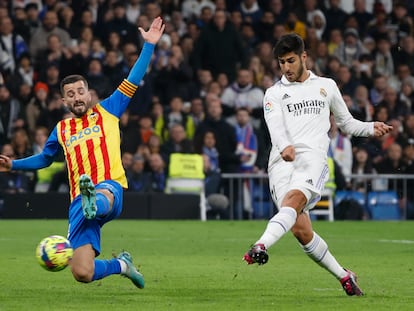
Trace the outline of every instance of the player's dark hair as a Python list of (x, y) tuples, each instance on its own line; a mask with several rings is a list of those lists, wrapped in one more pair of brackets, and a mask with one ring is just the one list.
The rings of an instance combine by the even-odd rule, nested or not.
[(290, 33), (292, 34), (283, 35), (277, 42), (274, 47), (273, 52), (275, 59), (277, 59), (282, 56), (292, 52), (296, 54), (297, 55), (301, 55), (304, 51), (304, 42), (302, 38), (298, 35), (294, 33)]
[(78, 81), (83, 81), (87, 89), (88, 87), (88, 83), (86, 79), (86, 78), (81, 75), (69, 75), (62, 79), (61, 83), (60, 84), (60, 91), (62, 96), (64, 96), (64, 89), (63, 89), (65, 85), (74, 83)]

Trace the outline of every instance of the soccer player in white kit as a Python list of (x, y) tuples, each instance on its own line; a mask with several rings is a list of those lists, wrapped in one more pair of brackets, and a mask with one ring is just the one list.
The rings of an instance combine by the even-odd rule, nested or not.
[(272, 146), (268, 165), (269, 183), (272, 197), (279, 209), (278, 213), (270, 219), (264, 232), (243, 258), (249, 264), (265, 264), (268, 260), (267, 249), (275, 243), (287, 232), (291, 230), (306, 254), (313, 260), (326, 269), (338, 279), (348, 295), (363, 295), (357, 283), (356, 275), (351, 271), (343, 268), (329, 251), (327, 243), (313, 230), (308, 211), (320, 200), (321, 192), (328, 177), (327, 154), (329, 143), (330, 114), (332, 113), (339, 128), (346, 133), (358, 136), (381, 136), (389, 132), (392, 127), (382, 122), (362, 122), (352, 117), (335, 82), (331, 79), (317, 76), (306, 68), (306, 53), (303, 40), (297, 34), (286, 34), (275, 44), (274, 55), (279, 64), (283, 77), (266, 91), (263, 103), (265, 120), (269, 130)]

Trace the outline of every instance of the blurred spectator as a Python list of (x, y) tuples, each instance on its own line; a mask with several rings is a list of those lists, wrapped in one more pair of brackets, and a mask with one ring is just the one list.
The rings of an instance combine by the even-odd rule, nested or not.
[[(177, 96), (181, 97), (185, 101), (189, 101), (193, 94), (192, 79), (193, 81), (193, 71), (188, 62), (186, 62), (180, 46), (174, 45), (168, 51), (168, 56), (165, 64), (161, 65), (159, 61), (155, 65), (155, 85), (154, 83), (155, 91), (163, 102), (169, 102), (173, 97)], [(158, 45), (160, 47), (159, 52), (162, 46), (161, 40)]]
[(183, 100), (179, 97), (173, 97), (170, 101), (169, 109), (164, 113), (162, 121), (162, 131), (160, 135), (164, 142), (168, 139), (169, 135), (169, 131), (174, 124), (181, 124), (185, 130), (185, 134), (188, 139), (192, 139), (194, 137), (195, 127), (193, 120), (190, 116), (183, 111)]
[(11, 138), (10, 143), (12, 145), (16, 159), (24, 158), (33, 155), (32, 143), (27, 132), (24, 128), (18, 128), (14, 130), (14, 131)]
[(129, 23), (134, 24), (137, 22), (137, 18), (141, 15), (142, 11), (142, 7), (141, 0), (129, 0), (126, 5), (126, 19), (127, 19)]
[(343, 38), (342, 33), (340, 29), (333, 29), (330, 31), (324, 31), (328, 33), (327, 36), (328, 51), (329, 55), (335, 55), (335, 52), (341, 44), (342, 42), (343, 44)]
[(33, 67), (31, 61), (29, 54), (25, 53), (20, 56), (17, 65), (16, 70), (12, 74), (8, 76), (6, 83), (9, 89), (13, 96), (18, 97), (20, 87), (23, 83), (31, 87), (32, 87), (38, 76)]
[(374, 106), (378, 105), (384, 98), (385, 92), (387, 88), (388, 84), (388, 81), (386, 77), (382, 75), (375, 75), (373, 79), (373, 86), (370, 90), (370, 95), (369, 93), (370, 99), (371, 101)]
[(29, 43), (33, 34), (37, 29), (41, 27), (41, 21), (39, 17), (39, 5), (36, 3), (30, 2), (25, 5), (26, 19), (27, 26), (29, 29), (29, 37), (28, 37), (26, 42)]
[(17, 66), (19, 58), (24, 54), (28, 52), (28, 48), (23, 38), (18, 34), (13, 31), (13, 24), (12, 19), (8, 17), (0, 18), (0, 71), (4, 74), (8, 75), (12, 74)]
[(43, 110), (47, 109), (48, 103), (47, 104), (49, 90), (47, 84), (39, 81), (35, 85), (33, 89), (33, 96), (25, 108), (25, 117), (30, 136), (33, 137), (36, 128), (36, 124), (40, 114)]
[(151, 187), (150, 191), (153, 192), (164, 192), (166, 184), (167, 174), (166, 169), (166, 165), (163, 159), (159, 153), (152, 153), (149, 157)]
[[(255, 24), (254, 29), (259, 42), (266, 41), (271, 42), (273, 38), (273, 30), (276, 20), (275, 16), (274, 15), (271, 11), (265, 10), (262, 15), (259, 21)], [(280, 23), (280, 19), (276, 21)]]
[(88, 65), (88, 70), (86, 73), (85, 77), (87, 80), (90, 87), (96, 90), (99, 98), (105, 98), (109, 96), (112, 92), (112, 87), (110, 79), (104, 74), (102, 62), (98, 59), (92, 58)]
[(353, 76), (349, 67), (345, 65), (341, 65), (338, 70), (336, 80), (338, 87), (342, 94), (346, 94), (352, 96), (352, 94), (354, 94), (356, 88), (359, 84), (359, 81)]
[(294, 11), (289, 11), (285, 25), (286, 32), (291, 33), (295, 33), (299, 35), (303, 40), (306, 40), (306, 24), (300, 20), (299, 19), (297, 15)]
[(237, 146), (236, 153), (240, 158), (240, 172), (244, 173), (249, 172), (253, 172), (254, 166), (257, 158), (258, 152), (258, 143), (256, 134), (250, 119), (250, 115), (248, 109), (244, 107), (241, 107), (236, 110), (236, 123), (235, 125), (237, 141)]
[(112, 18), (104, 22), (102, 26), (102, 30), (103, 40), (106, 41), (107, 39), (107, 35), (110, 31), (114, 31), (118, 33), (121, 37), (122, 42), (132, 42), (138, 46), (139, 42), (138, 35), (138, 31), (134, 24), (128, 21), (126, 14), (126, 7), (122, 1), (117, 1), (113, 3), (112, 8), (113, 14)]
[(5, 84), (0, 84), (0, 145), (10, 142), (13, 133), (16, 128), (24, 126), (24, 121), (22, 116), (21, 105), (17, 99), (13, 97), (8, 89)]
[(164, 160), (167, 167), (168, 165), (171, 153), (193, 153), (193, 144), (191, 140), (187, 138), (184, 127), (181, 124), (177, 123), (172, 125), (169, 129), (169, 136), (167, 140), (162, 144), (160, 149), (160, 153)]
[[(386, 155), (381, 161), (375, 164), (376, 171), (380, 174), (404, 174), (405, 170), (405, 165), (403, 161), (402, 154), (402, 148), (399, 144), (395, 143), (390, 145), (390, 146), (387, 150)], [(402, 187), (403, 185), (402, 180), (396, 180), (396, 189), (393, 184), (387, 180), (382, 186), (386, 189), (381, 190), (397, 190), (398, 195), (400, 199), (402, 195)]]
[(37, 64), (36, 69), (42, 77), (46, 76), (46, 72), (45, 64), (56, 64), (59, 69), (59, 73), (61, 77), (74, 73), (74, 67), (72, 63), (72, 51), (68, 47), (64, 47), (58, 35), (53, 33), (48, 36), (47, 41), (47, 46), (45, 51), (38, 56), (34, 63)]
[(277, 23), (284, 24), (287, 18), (288, 13), (288, 9), (286, 5), (285, 6), (285, 1), (281, 0), (269, 0), (268, 3), (268, 7), (269, 9), (273, 14)]
[(122, 64), (119, 60), (118, 55), (118, 51), (114, 50), (108, 50), (106, 53), (103, 65), (103, 71), (104, 75), (108, 77), (111, 85), (112, 90), (113, 89), (115, 88), (121, 83), (125, 76), (123, 71)]
[[(52, 11), (47, 11), (43, 17), (42, 26), (37, 29), (33, 34), (30, 41), (30, 54), (33, 60), (38, 60), (40, 56), (47, 48), (47, 40), (50, 34), (55, 34), (59, 37), (63, 47), (71, 47), (71, 40), (70, 36), (68, 32), (58, 27), (58, 17), (56, 12)], [(35, 63), (35, 66), (39, 65)]]
[(410, 67), (411, 75), (414, 75), (414, 37), (412, 36), (405, 36), (400, 39), (400, 42), (397, 46), (395, 51), (394, 52), (394, 56), (395, 66), (397, 67), (401, 64), (406, 64)]
[(67, 32), (70, 36), (72, 40), (77, 38), (76, 26), (76, 22), (74, 19), (74, 12), (71, 6), (65, 5), (58, 10), (59, 27)]
[(378, 104), (387, 107), (390, 119), (398, 119), (402, 120), (409, 112), (409, 110), (405, 103), (398, 99), (397, 92), (393, 87), (388, 86), (385, 90), (383, 100)]
[(345, 30), (343, 37), (344, 37), (343, 43), (342, 41), (334, 52), (334, 55), (338, 57), (341, 63), (349, 67), (349, 68), (353, 67), (354, 63), (359, 60), (360, 55), (368, 53), (360, 40), (357, 30), (353, 28), (349, 28)]
[(341, 0), (329, 0), (329, 4), (328, 6), (329, 8), (325, 11), (326, 21), (326, 30), (329, 34), (331, 30), (336, 29), (342, 29), (348, 17), (348, 13), (343, 10), (340, 6)]
[(360, 85), (356, 87), (353, 98), (352, 97), (354, 104), (355, 102), (355, 107), (352, 109), (350, 109), (351, 113), (354, 117), (355, 118), (362, 121), (372, 121), (373, 107), (369, 99), (369, 93), (367, 87), (363, 85)]
[(36, 126), (43, 126), (47, 128), (50, 133), (57, 123), (63, 118), (66, 111), (61, 100), (60, 92), (55, 91), (50, 94), (48, 102), (47, 109), (41, 110), (40, 114), (37, 120)]
[(255, 25), (259, 22), (263, 14), (263, 10), (260, 7), (257, 0), (242, 0), (237, 9), (241, 12), (243, 21)]
[(391, 53), (391, 44), (390, 39), (387, 35), (383, 35), (376, 38), (376, 45), (377, 49), (374, 53), (374, 74), (381, 74), (389, 78), (394, 75), (394, 62)]
[(354, 0), (354, 9), (351, 13), (350, 16), (354, 17), (357, 20), (358, 24), (358, 33), (363, 37), (365, 37), (368, 23), (374, 18), (373, 14), (368, 12), (366, 9), (366, 0)]
[(203, 69), (209, 69), (212, 73), (213, 77), (216, 77), (219, 73), (223, 72), (227, 74), (229, 80), (233, 80), (236, 75), (236, 69), (238, 65), (246, 65), (246, 58), (245, 53), (240, 35), (227, 19), (226, 12), (221, 10), (217, 10), (214, 15), (212, 23), (205, 27), (203, 29), (198, 39), (196, 40), (193, 52), (194, 66), (196, 70)]
[(326, 27), (326, 20), (325, 16), (321, 10), (314, 10), (311, 15), (310, 26), (311, 28), (315, 29), (316, 38), (319, 40), (322, 40)]
[[(373, 166), (372, 162), (367, 150), (362, 146), (361, 147), (357, 147), (354, 153), (354, 157), (353, 161), (352, 172), (354, 174), (362, 175), (367, 174), (375, 174), (377, 173)], [(360, 192), (367, 193), (372, 190), (372, 180), (364, 178), (358, 179), (360, 178), (354, 178), (352, 181), (353, 185), (353, 189)]]
[(242, 107), (246, 108), (249, 113), (255, 119), (254, 125), (259, 128), (260, 119), (262, 114), (264, 93), (263, 90), (253, 85), (253, 73), (247, 69), (240, 69), (238, 71), (236, 80), (223, 91), (221, 98), (223, 113), (224, 117), (230, 117), (234, 125), (234, 117), (238, 108)]
[(240, 32), (243, 44), (246, 51), (246, 56), (249, 60), (255, 50), (256, 45), (258, 44), (258, 40), (252, 24), (247, 22), (243, 22), (241, 26)]
[(130, 115), (129, 110), (125, 110), (121, 116), (119, 122), (120, 129), (121, 135), (121, 153), (128, 152), (135, 155), (138, 146), (141, 142), (138, 133), (139, 133), (139, 129), (137, 120), (133, 120)]
[(214, 132), (216, 139), (216, 147), (219, 153), (220, 168), (226, 173), (233, 173), (238, 172), (240, 164), (240, 158), (236, 155), (237, 141), (235, 128), (224, 120), (222, 113), (221, 99), (214, 95), (207, 99), (207, 114), (205, 119), (198, 125), (194, 138), (195, 142), (201, 140), (207, 130)]
[[(10, 171), (4, 172), (0, 175), (0, 196), (6, 194), (23, 193), (31, 191), (30, 185), (30, 181), (29, 177), (22, 173), (17, 171)], [(4, 144), (1, 148), (1, 154), (9, 157), (15, 160), (15, 156), (13, 148), (10, 144)]]
[(184, 0), (181, 6), (181, 10), (183, 17), (187, 20), (195, 19), (199, 17), (202, 9), (204, 7), (208, 7), (213, 11), (215, 10), (215, 6), (212, 0)]
[(203, 101), (200, 97), (196, 97), (191, 100), (191, 103), (189, 115), (192, 119), (195, 127), (196, 129), (200, 123), (204, 120), (205, 116), (205, 111)]
[(145, 193), (151, 190), (151, 181), (150, 174), (144, 171), (145, 160), (144, 157), (136, 153), (133, 157), (131, 167), (126, 170), (126, 175), (128, 183), (128, 191), (132, 192), (141, 193)]

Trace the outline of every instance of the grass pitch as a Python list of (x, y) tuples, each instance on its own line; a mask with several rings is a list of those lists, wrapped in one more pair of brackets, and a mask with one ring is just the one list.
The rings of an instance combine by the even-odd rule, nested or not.
[(13, 310), (97, 310), (101, 311), (108, 310), (189, 310), (193, 311), (204, 310), (358, 310), (414, 310), (413, 280), (414, 276), (414, 222), (314, 222), (314, 228), (327, 242), (339, 262), (357, 273), (360, 285), (366, 294), (364, 297), (347, 297), (336, 279), (305, 256), (291, 234), (285, 236), (269, 250), (270, 260), (265, 266), (247, 266), (241, 259), (244, 253), (263, 231), (267, 221), (214, 221), (210, 222), (186, 221), (153, 221), (115, 220), (104, 227), (102, 233), (102, 253), (100, 258), (108, 258), (124, 249), (130, 251), (146, 279), (146, 289), (137, 290), (129, 280), (118, 276), (113, 276), (88, 284), (77, 283), (72, 277), (68, 268), (60, 272), (47, 272), (38, 265), (35, 256), (35, 248), (41, 239), (52, 234), (66, 235), (67, 226), (65, 220), (0, 220), (0, 311)]

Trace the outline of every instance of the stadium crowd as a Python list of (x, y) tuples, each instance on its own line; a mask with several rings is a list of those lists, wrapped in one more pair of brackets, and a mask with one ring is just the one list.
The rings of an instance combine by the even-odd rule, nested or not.
[[(164, 191), (168, 173), (169, 157), (172, 152), (203, 154), (206, 179), (210, 193), (219, 191), (221, 173), (265, 172), (270, 143), (262, 114), (262, 102), (265, 90), (281, 77), (272, 53), (273, 44), (285, 33), (296, 32), (305, 40), (308, 57), (308, 68), (318, 75), (330, 77), (336, 81), (351, 112), (355, 118), (365, 121), (378, 120), (393, 124), (394, 132), (382, 138), (358, 138), (343, 136), (334, 125), (330, 132), (332, 157), (337, 163), (337, 176), (344, 174), (345, 182), (337, 188), (369, 191), (374, 184), (358, 183), (346, 177), (350, 173), (414, 174), (414, 4), (408, 0), (295, 0), (127, 0), (123, 1), (103, 0), (62, 1), (54, 0), (0, 0), (0, 146), (2, 154), (19, 158), (40, 152), (56, 122), (68, 114), (61, 101), (59, 81), (68, 74), (80, 74), (86, 77), (96, 102), (110, 94), (121, 82), (138, 56), (143, 43), (139, 35), (138, 26), (147, 29), (155, 16), (162, 16), (166, 24), (165, 32), (157, 47), (149, 69), (127, 111), (121, 118), (123, 164), (129, 181), (129, 191)], [(37, 172), (13, 172), (0, 174), (1, 191), (11, 193), (56, 191), (65, 189), (66, 171), (63, 161)], [(406, 200), (414, 202), (414, 191), (409, 191)], [(414, 181), (409, 181), (409, 187), (414, 187)]]

